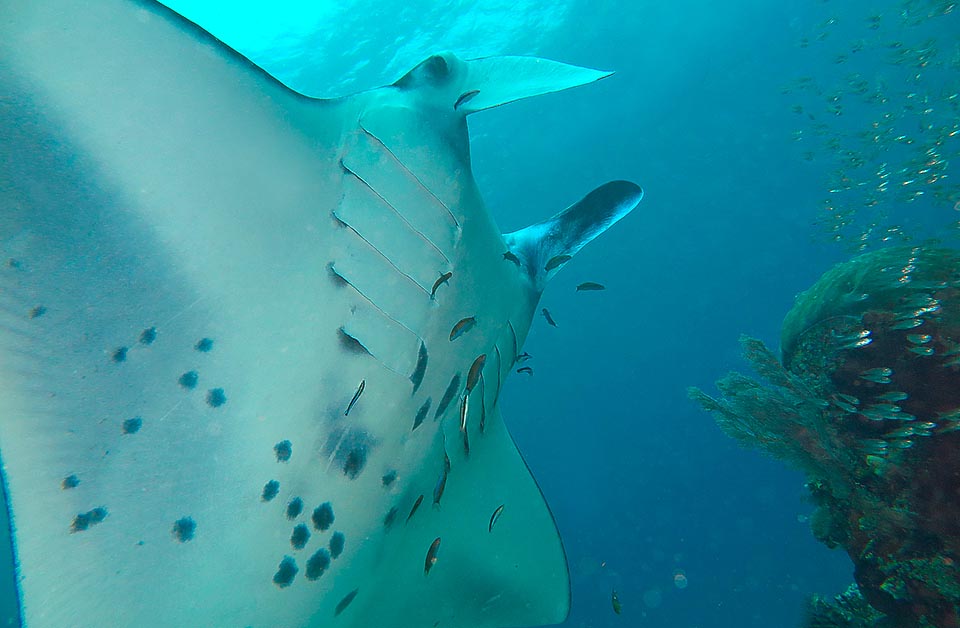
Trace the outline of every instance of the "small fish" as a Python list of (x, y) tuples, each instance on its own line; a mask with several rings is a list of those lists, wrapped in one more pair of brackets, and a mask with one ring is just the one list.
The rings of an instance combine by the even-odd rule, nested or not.
[(495, 510), (491, 516), (488, 527), (488, 531), (492, 533), (492, 530), (502, 514), (504, 509), (504, 504), (500, 504)]
[(840, 399), (831, 399), (832, 403), (837, 407), (846, 412), (851, 413), (857, 413), (858, 411), (855, 406)]
[(923, 324), (923, 320), (916, 318), (908, 318), (891, 325), (890, 330), (907, 330), (915, 328)]
[(517, 369), (516, 373), (522, 373), (527, 374), (531, 376), (533, 375), (533, 370), (532, 368), (527, 366), (528, 367), (522, 367)]
[(894, 403), (905, 400), (910, 396), (906, 393), (901, 391), (892, 391), (879, 395), (876, 398), (878, 401), (890, 403)]
[(547, 308), (542, 308), (541, 312), (545, 319), (546, 319), (547, 323), (554, 327), (557, 327), (557, 323), (555, 321)]
[(576, 291), (601, 291), (606, 289), (604, 285), (598, 283), (592, 282), (585, 282), (580, 284), (576, 287)]
[(860, 373), (860, 378), (872, 382), (880, 384), (888, 384), (892, 382), (890, 378), (893, 373), (893, 370), (887, 367), (879, 367), (877, 368), (871, 368)]
[(548, 272), (564, 264), (569, 261), (573, 257), (571, 255), (561, 254), (550, 259), (545, 266), (544, 270)]
[(432, 567), (436, 564), (438, 557), (437, 555), (441, 541), (441, 537), (437, 537), (432, 543), (426, 555), (424, 572), (425, 576), (428, 575)]
[(464, 394), (461, 400), (460, 409), (460, 432), (466, 432), (467, 428), (467, 419), (469, 411), (469, 394)]
[(481, 394), (480, 403), (480, 417), (478, 425), (481, 434), (485, 432), (485, 420), (486, 422), (485, 404), (483, 394)]
[(349, 593), (342, 598), (335, 608), (334, 613), (334, 617), (338, 616), (349, 606), (354, 599), (358, 593), (359, 589), (355, 589)]
[(891, 431), (884, 434), (885, 438), (890, 439), (897, 439), (908, 438), (915, 434), (914, 428), (911, 426), (906, 426)]
[(344, 416), (347, 416), (354, 406), (360, 397), (364, 390), (365, 384), (365, 380), (362, 380), (358, 388), (353, 397), (349, 403), (344, 413)]
[(518, 267), (522, 265), (518, 257), (510, 251), (506, 251), (508, 252), (503, 253), (503, 259), (515, 263)]
[(435, 282), (432, 288), (431, 293), (431, 299), (434, 299), (437, 289), (442, 285), (448, 282), (452, 276), (452, 272), (447, 272), (442, 274)]
[(887, 442), (882, 439), (863, 439), (861, 442), (864, 450), (869, 453), (875, 455), (882, 455), (886, 453), (887, 449)]
[(433, 493), (433, 505), (439, 505), (443, 495), (447, 478), (450, 468), (450, 464), (449, 459), (445, 453), (445, 461), (444, 468), (439, 477)]
[(480, 93), (479, 90), (471, 90), (461, 94), (453, 106), (456, 111), (461, 106), (471, 100)]
[(908, 348), (908, 350), (918, 355), (923, 356), (929, 356), (934, 355), (935, 351), (932, 347), (924, 346), (915, 346)]
[(620, 615), (622, 610), (622, 606), (620, 601), (618, 597), (617, 591), (614, 589), (612, 592), (611, 601), (613, 610), (615, 614)]
[(906, 337), (909, 342), (913, 344), (920, 345), (929, 343), (932, 339), (932, 336), (928, 334), (910, 334), (906, 336)]
[(477, 384), (482, 374), (482, 370), (486, 361), (486, 354), (482, 354), (475, 359), (468, 372), (465, 386), (466, 394), (469, 394)]
[(844, 401), (849, 404), (856, 405), (860, 405), (860, 400), (856, 397), (848, 394), (842, 393), (837, 393), (836, 396)]
[(532, 358), (532, 357), (529, 353), (525, 352), (524, 352), (517, 356), (516, 361), (517, 363), (521, 363), (526, 361)]
[(414, 515), (422, 503), (424, 498), (424, 494), (420, 494), (414, 503), (404, 523), (408, 523)]
[(449, 337), (450, 341), (453, 341), (460, 337), (474, 328), (476, 324), (476, 318), (471, 316), (467, 318), (462, 319), (455, 324), (452, 329)]
[(872, 339), (868, 337), (864, 337), (857, 340), (841, 346), (840, 349), (858, 349), (864, 347), (868, 345), (872, 342)]

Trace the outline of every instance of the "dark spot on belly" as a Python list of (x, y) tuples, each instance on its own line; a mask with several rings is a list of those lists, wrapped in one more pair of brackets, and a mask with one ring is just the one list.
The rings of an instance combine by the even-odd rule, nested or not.
[(64, 490), (71, 489), (76, 487), (80, 484), (80, 480), (75, 474), (71, 474), (63, 479), (61, 483), (61, 488)]
[(198, 383), (199, 377), (197, 371), (189, 371), (182, 374), (178, 379), (179, 385), (186, 389), (191, 390), (195, 389)]
[(122, 434), (134, 434), (140, 431), (143, 421), (141, 417), (133, 417), (123, 421), (122, 426)]
[(302, 523), (295, 526), (291, 535), (290, 541), (293, 548), (297, 550), (303, 549), (309, 540), (311, 534), (308, 527)]
[(191, 517), (187, 516), (179, 519), (174, 523), (172, 532), (175, 539), (181, 543), (189, 541), (193, 539), (196, 531), (196, 523)]
[(309, 558), (306, 564), (306, 571), (305, 575), (308, 580), (314, 581), (320, 578), (330, 565), (331, 559), (327, 548), (321, 547)]
[(273, 582), (280, 588), (287, 588), (293, 581), (295, 576), (298, 571), (294, 558), (290, 556), (284, 556), (278, 567), (277, 571), (273, 577)]
[(225, 404), (227, 399), (223, 389), (221, 388), (216, 388), (208, 391), (207, 398), (207, 403), (212, 407), (216, 408)]
[(7, 266), (12, 269), (17, 269), (21, 268), (21, 262), (18, 260), (14, 258), (9, 258), (7, 261)]
[(337, 605), (334, 612), (334, 616), (337, 616), (343, 612), (351, 603), (354, 599), (358, 593), (359, 589), (355, 589), (347, 594)]
[(315, 527), (320, 531), (326, 531), (331, 526), (335, 519), (333, 510), (330, 502), (326, 502), (315, 508), (312, 514), (312, 520)]
[(40, 305), (33, 308), (29, 311), (29, 318), (34, 319), (38, 318), (44, 315), (47, 311), (47, 307)]
[(275, 498), (279, 494), (280, 483), (275, 480), (270, 480), (264, 486), (261, 497), (262, 501), (268, 502)]
[(351, 479), (355, 479), (363, 469), (365, 465), (367, 457), (366, 447), (362, 445), (357, 445), (348, 451), (347, 455), (344, 461), (342, 469), (344, 474)]
[(118, 347), (112, 354), (111, 358), (113, 362), (118, 363), (124, 362), (127, 358), (128, 348), (126, 347)]
[(337, 559), (343, 552), (345, 545), (345, 535), (341, 532), (337, 531), (332, 536), (329, 542), (329, 546), (330, 554), (333, 559)]
[(303, 500), (299, 497), (294, 497), (288, 504), (286, 510), (286, 517), (290, 520), (296, 519), (303, 511)]
[(214, 343), (212, 339), (206, 337), (201, 339), (196, 343), (194, 347), (197, 351), (206, 353), (212, 350)]
[(157, 336), (157, 331), (156, 327), (149, 327), (151, 328), (144, 329), (141, 334), (139, 340), (141, 344), (148, 345), (152, 344), (156, 340)]
[(384, 487), (390, 487), (395, 481), (397, 477), (397, 470), (390, 470), (382, 476), (382, 483)]
[(106, 507), (97, 507), (85, 513), (78, 513), (71, 524), (71, 532), (73, 533), (87, 530), (92, 526), (101, 523), (108, 514)]
[(292, 454), (292, 443), (288, 440), (283, 440), (276, 444), (274, 447), (275, 454), (278, 462), (287, 462), (290, 458)]

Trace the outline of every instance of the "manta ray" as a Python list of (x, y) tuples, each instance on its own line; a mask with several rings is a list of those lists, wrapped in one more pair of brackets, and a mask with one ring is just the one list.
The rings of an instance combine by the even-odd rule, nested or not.
[(528, 57), (459, 58), (450, 52), (429, 57), (391, 85), (341, 98), (317, 99), (300, 95), (188, 20), (151, 0), (0, 0), (0, 437), (5, 535), (0, 541), (0, 599), (14, 600), (13, 623), (27, 627), (164, 626), (448, 628), (522, 626), (561, 622), (571, 603), (562, 541), (544, 499), (504, 425), (498, 400), (505, 378), (515, 367), (544, 285), (585, 245), (633, 209), (643, 196), (637, 184), (608, 182), (547, 220), (504, 236), (485, 207), (471, 172), (467, 116), (508, 102), (597, 81), (609, 73)]

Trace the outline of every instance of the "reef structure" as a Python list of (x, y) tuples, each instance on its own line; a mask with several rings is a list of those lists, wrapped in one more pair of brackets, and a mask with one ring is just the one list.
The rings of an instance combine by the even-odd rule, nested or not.
[[(829, 547), (843, 547), (854, 563), (856, 586), (831, 603), (818, 598), (811, 605), (810, 626), (933, 626), (945, 628), (960, 627), (960, 323), (960, 252), (934, 245), (887, 248), (860, 256), (830, 269), (811, 289), (799, 295), (781, 330), (782, 361), (757, 339), (741, 338), (746, 357), (760, 378), (731, 373), (717, 382), (718, 399), (692, 388), (689, 395), (714, 415), (723, 430), (746, 446), (762, 450), (801, 469), (808, 477), (807, 485), (817, 509), (810, 521), (814, 535)], [(860, 595), (866, 604), (853, 603)]]

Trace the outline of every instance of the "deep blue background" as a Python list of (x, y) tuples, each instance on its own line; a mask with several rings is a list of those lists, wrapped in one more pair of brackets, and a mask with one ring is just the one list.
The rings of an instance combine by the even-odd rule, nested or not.
[[(766, 0), (639, 2), (614, 1), (412, 2), (359, 1), (302, 3), (179, 0), (168, 2), (295, 88), (315, 96), (338, 95), (391, 82), (431, 52), (448, 48), (466, 57), (488, 54), (532, 54), (618, 72), (598, 84), (477, 114), (470, 121), (475, 173), (488, 204), (505, 232), (540, 221), (609, 179), (631, 179), (643, 185), (647, 196), (637, 211), (580, 253), (554, 281), (542, 298), (560, 327), (536, 320), (527, 344), (535, 377), (514, 376), (504, 390), (505, 419), (552, 506), (568, 551), (575, 603), (567, 627), (629, 626), (711, 628), (799, 626), (803, 602), (812, 592), (837, 593), (852, 579), (846, 555), (821, 547), (809, 533), (802, 477), (779, 463), (740, 448), (685, 396), (688, 385), (706, 387), (730, 369), (743, 367), (736, 338), (746, 332), (777, 348), (780, 323), (796, 296), (832, 264), (848, 257), (849, 248), (825, 242), (824, 229), (814, 224), (836, 163), (819, 142), (792, 140), (797, 129), (808, 134), (815, 121), (791, 110), (799, 100), (821, 120), (828, 95), (783, 90), (803, 75), (831, 86), (844, 80), (835, 58), (859, 38), (917, 36), (895, 19), (905, 6), (935, 6), (938, 2)], [(888, 58), (867, 47), (855, 60), (870, 79), (897, 74)], [(934, 18), (924, 27), (947, 38), (943, 55), (956, 55), (957, 17)], [(926, 205), (909, 216), (915, 223), (936, 226), (950, 219)], [(828, 119), (832, 129), (860, 129), (866, 122), (856, 114)], [(607, 292), (575, 293), (581, 281), (602, 281)], [(624, 608), (619, 618), (611, 611), (610, 592), (616, 586)], [(883, 15), (885, 29), (879, 34), (865, 28), (871, 15)], [(677, 568), (685, 572), (690, 586), (679, 590), (673, 580)]]

